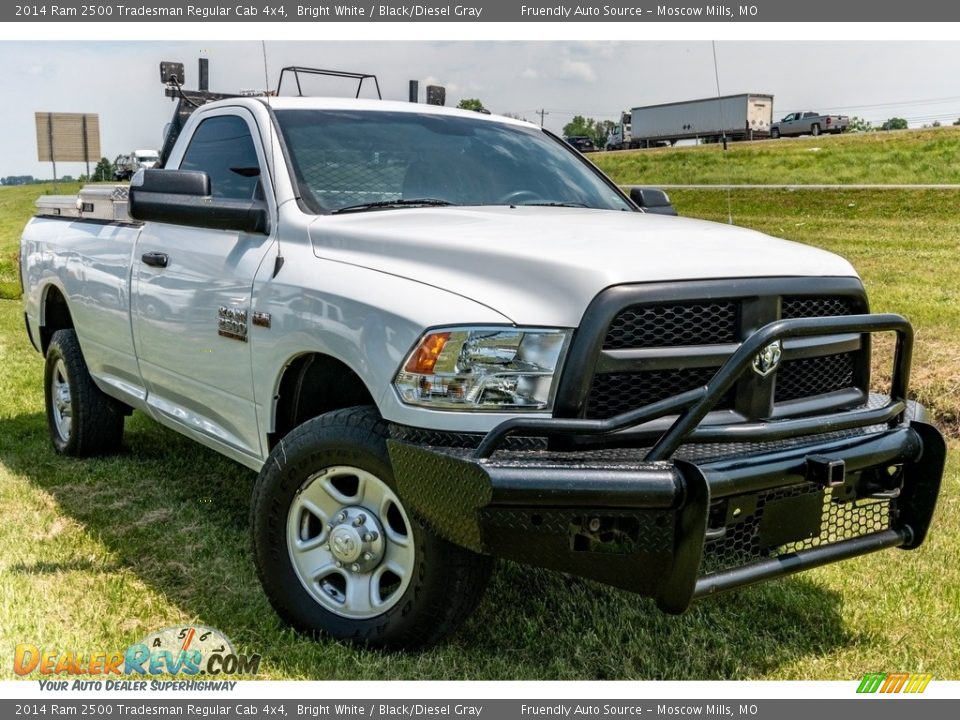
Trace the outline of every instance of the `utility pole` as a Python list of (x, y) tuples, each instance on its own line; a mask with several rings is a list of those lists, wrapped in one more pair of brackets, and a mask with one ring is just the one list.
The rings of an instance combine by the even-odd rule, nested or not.
[(540, 124), (542, 128), (544, 125), (544, 116), (550, 113), (545, 110), (546, 109), (542, 109), (534, 112), (540, 115), (540, 118), (541, 122)]

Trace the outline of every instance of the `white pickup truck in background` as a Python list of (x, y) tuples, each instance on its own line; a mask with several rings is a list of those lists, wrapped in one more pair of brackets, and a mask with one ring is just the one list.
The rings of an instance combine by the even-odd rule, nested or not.
[[(21, 251), (26, 329), (45, 360), (46, 413), (55, 450), (80, 457), (110, 452), (121, 446), (125, 415), (139, 411), (258, 472), (251, 511), (254, 557), (264, 589), (279, 614), (299, 630), (385, 647), (419, 648), (445, 637), (479, 604), (494, 556), (565, 571), (651, 596), (667, 612), (681, 612), (700, 597), (885, 548), (920, 546), (930, 523), (943, 469), (944, 440), (907, 396), (912, 330), (899, 315), (870, 315), (863, 286), (848, 262), (824, 251), (739, 228), (646, 212), (611, 182), (562, 140), (526, 122), (437, 107), (365, 100), (247, 97), (212, 102), (192, 112), (162, 169), (140, 170), (129, 187), (129, 217), (120, 211), (122, 190), (98, 213), (94, 201), (43, 202), (23, 233)], [(894, 333), (898, 349), (888, 393), (870, 391), (871, 333)]]
[(791, 136), (808, 135), (818, 136), (824, 133), (837, 134), (844, 132), (849, 127), (849, 117), (840, 115), (823, 115), (819, 113), (810, 111), (790, 113), (781, 120), (773, 123), (770, 128), (770, 136), (774, 139)]

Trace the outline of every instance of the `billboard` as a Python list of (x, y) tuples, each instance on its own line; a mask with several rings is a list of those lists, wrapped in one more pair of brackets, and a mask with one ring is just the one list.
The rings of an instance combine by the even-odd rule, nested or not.
[(100, 158), (99, 118), (98, 114), (35, 112), (38, 156), (38, 161), (67, 162), (97, 162)]

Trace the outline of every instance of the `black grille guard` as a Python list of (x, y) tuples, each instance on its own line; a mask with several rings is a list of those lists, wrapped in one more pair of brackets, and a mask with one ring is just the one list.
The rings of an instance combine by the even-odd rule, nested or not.
[[(530, 436), (610, 435), (667, 416), (679, 413), (677, 419), (658, 439), (644, 459), (651, 462), (669, 459), (684, 442), (743, 442), (780, 440), (816, 433), (840, 431), (886, 423), (893, 428), (903, 422), (907, 404), (907, 395), (913, 344), (913, 328), (904, 317), (894, 314), (871, 314), (778, 320), (761, 327), (747, 338), (706, 385), (604, 420), (556, 418), (511, 418), (499, 424), (488, 433), (474, 452), (475, 459), (489, 458), (510, 434), (520, 433)], [(770, 344), (784, 339), (846, 333), (874, 333), (893, 332), (896, 338), (889, 400), (883, 406), (841, 411), (801, 418), (697, 427), (724, 395), (751, 366), (757, 355)]]
[[(923, 543), (934, 513), (946, 456), (944, 438), (907, 399), (913, 336), (911, 325), (900, 315), (878, 314), (777, 320), (749, 335), (706, 385), (604, 420), (511, 418), (497, 425), (474, 450), (390, 440), (388, 444), (399, 492), (409, 507), (442, 537), (471, 550), (567, 572), (653, 597), (663, 611), (682, 613), (695, 599), (887, 548), (913, 549)], [(890, 395), (860, 407), (810, 416), (699, 427), (700, 423), (767, 345), (784, 339), (844, 333), (880, 333), (896, 334)], [(758, 556), (712, 570), (713, 546), (720, 533), (739, 526), (725, 514), (732, 507), (759, 507), (760, 493), (796, 487), (831, 508), (833, 492), (841, 493), (837, 503), (878, 502), (887, 508), (884, 522), (872, 521), (839, 538), (824, 534), (825, 510), (802, 499), (771, 507), (755, 530)], [(623, 450), (589, 450), (568, 449), (563, 440), (585, 435), (606, 436), (665, 416), (676, 417), (656, 441)], [(513, 432), (523, 438), (557, 437), (557, 449), (517, 450), (502, 446)], [(892, 469), (896, 472), (892, 487), (871, 488), (874, 478)], [(712, 443), (730, 446), (731, 453), (713, 453)], [(610, 527), (610, 541), (595, 535)], [(757, 444), (740, 452), (740, 443)], [(690, 450), (709, 449), (705, 455)]]

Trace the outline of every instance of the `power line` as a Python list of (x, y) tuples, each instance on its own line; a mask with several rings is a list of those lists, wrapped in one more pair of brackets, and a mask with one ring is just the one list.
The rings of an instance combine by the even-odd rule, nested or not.
[(915, 100), (903, 101), (896, 101), (884, 103), (858, 105), (834, 106), (834, 109), (852, 110), (857, 109), (873, 109), (886, 107), (949, 103), (950, 102), (960, 102), (960, 97), (944, 97), (942, 98), (936, 98)]

